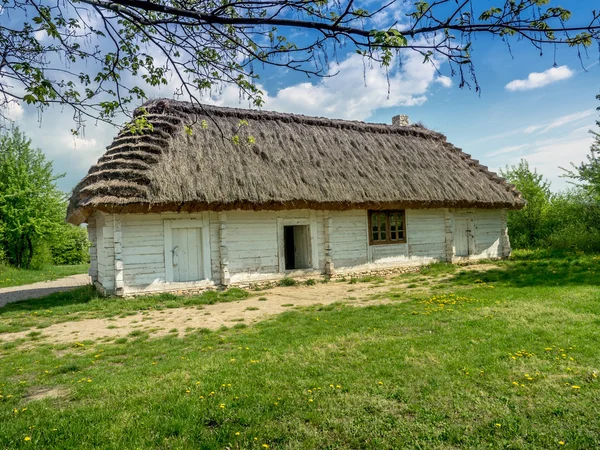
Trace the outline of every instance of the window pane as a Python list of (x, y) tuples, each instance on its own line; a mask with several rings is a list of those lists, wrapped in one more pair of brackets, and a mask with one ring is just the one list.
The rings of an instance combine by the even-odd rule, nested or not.
[(397, 231), (396, 227), (397, 219), (397, 214), (392, 212), (389, 216), (390, 222), (390, 240), (394, 241), (397, 240)]
[(386, 214), (382, 213), (380, 213), (379, 215), (378, 213), (379, 219), (379, 223), (380, 241), (386, 241), (387, 239), (387, 225)]
[(403, 240), (404, 240), (405, 236), (404, 235), (404, 212), (397, 213), (398, 239)]
[(372, 241), (377, 241), (379, 238), (377, 220), (377, 215), (372, 213), (371, 218), (371, 225), (372, 231), (371, 229), (372, 235)]

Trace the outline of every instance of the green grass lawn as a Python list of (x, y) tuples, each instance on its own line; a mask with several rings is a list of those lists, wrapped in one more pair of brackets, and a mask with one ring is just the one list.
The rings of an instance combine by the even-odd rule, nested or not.
[(77, 274), (87, 273), (89, 268), (89, 264), (49, 266), (39, 270), (34, 270), (20, 269), (5, 265), (0, 264), (0, 288), (24, 285), (44, 281), (53, 280), (64, 277)]
[[(495, 264), (487, 271), (463, 271), (447, 265), (435, 265), (418, 274), (399, 276), (395, 282), (416, 287), (400, 289), (392, 287), (386, 296), (392, 303), (357, 308), (340, 304), (291, 311), (250, 327), (241, 326), (219, 332), (195, 331), (182, 338), (170, 336), (150, 340), (144, 333), (111, 343), (51, 346), (39, 343), (34, 331), (29, 342), (0, 344), (0, 448), (140, 448), (265, 449), (528, 448), (599, 448), (600, 436), (600, 257), (577, 255), (559, 258), (538, 259), (524, 255), (519, 259)], [(75, 317), (99, 300), (82, 297), (79, 302), (51, 308), (79, 308)], [(31, 303), (28, 317), (35, 312)]]

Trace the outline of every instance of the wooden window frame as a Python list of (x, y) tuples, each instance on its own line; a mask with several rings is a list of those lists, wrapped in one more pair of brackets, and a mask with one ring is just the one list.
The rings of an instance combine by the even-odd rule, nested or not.
[[(406, 228), (406, 210), (368, 210), (368, 221), (369, 245), (384, 245), (405, 244), (407, 241)], [(386, 214), (386, 240), (373, 240), (372, 217), (373, 214)], [(401, 214), (402, 218), (402, 230), (403, 238), (401, 239), (391, 240), (390, 214)]]

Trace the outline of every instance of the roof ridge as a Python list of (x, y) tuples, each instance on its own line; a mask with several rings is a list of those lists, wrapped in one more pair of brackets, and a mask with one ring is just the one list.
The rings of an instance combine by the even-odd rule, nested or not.
[(261, 120), (281, 120), (310, 125), (323, 126), (335, 128), (358, 129), (362, 131), (378, 132), (384, 134), (392, 133), (403, 134), (415, 134), (422, 135), (443, 141), (447, 140), (445, 135), (416, 124), (405, 126), (394, 126), (390, 124), (344, 119), (336, 119), (292, 113), (287, 113), (269, 110), (261, 110), (220, 106), (201, 103), (195, 105), (190, 102), (161, 98), (147, 101), (134, 111), (134, 117), (145, 113), (153, 116), (162, 115), (172, 110), (175, 114), (198, 115), (212, 115), (224, 117), (254, 118)]

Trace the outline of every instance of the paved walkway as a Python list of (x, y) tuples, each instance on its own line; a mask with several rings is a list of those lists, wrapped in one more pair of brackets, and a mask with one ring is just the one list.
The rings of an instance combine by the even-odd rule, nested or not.
[(43, 297), (58, 292), (71, 290), (81, 286), (90, 284), (90, 277), (86, 274), (78, 274), (67, 277), (51, 281), (45, 281), (26, 285), (4, 288), (0, 288), (0, 307), (13, 302)]

